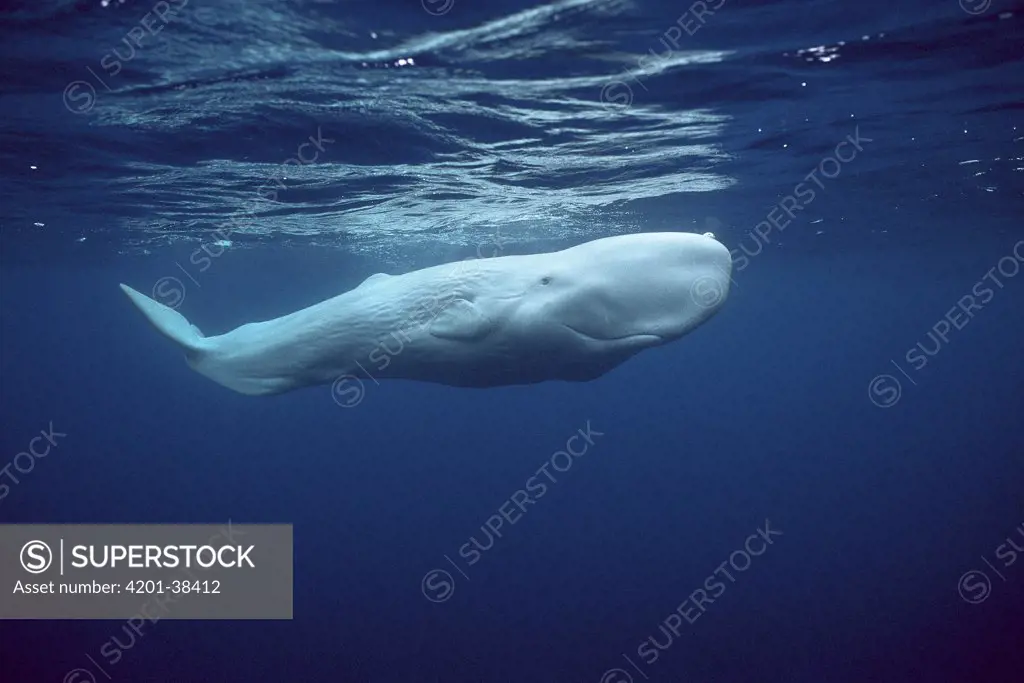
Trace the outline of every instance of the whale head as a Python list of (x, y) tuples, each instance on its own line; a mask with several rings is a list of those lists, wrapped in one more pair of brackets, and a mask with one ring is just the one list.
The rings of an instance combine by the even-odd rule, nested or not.
[(678, 339), (712, 317), (723, 305), (728, 295), (731, 275), (731, 256), (728, 250), (710, 234), (678, 233), (642, 233), (600, 239), (548, 255), (532, 273), (534, 278), (524, 295), (517, 317), (531, 332), (570, 335), (591, 353), (630, 353)]

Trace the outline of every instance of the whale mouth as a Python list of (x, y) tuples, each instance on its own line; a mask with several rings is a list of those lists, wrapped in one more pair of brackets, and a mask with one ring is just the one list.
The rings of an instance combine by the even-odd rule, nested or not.
[(639, 333), (614, 336), (596, 336), (578, 329), (566, 323), (562, 323), (563, 326), (579, 336), (591, 341), (606, 342), (641, 341), (651, 343), (655, 342), (659, 343), (664, 342), (664, 339), (658, 335), (650, 333)]

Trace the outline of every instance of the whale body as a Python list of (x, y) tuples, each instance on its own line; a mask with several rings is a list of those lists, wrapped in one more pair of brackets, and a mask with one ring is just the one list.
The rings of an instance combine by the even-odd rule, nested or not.
[(276, 319), (246, 324), (219, 336), (205, 336), (180, 313), (121, 283), (121, 288), (155, 328), (183, 348), (187, 362), (197, 372), (244, 395), (268, 395), (335, 381), (340, 377), (418, 380), (465, 388), (537, 383), (548, 380), (587, 381), (601, 376), (640, 351), (676, 340), (711, 318), (727, 300), (731, 278), (731, 255), (711, 234), (663, 232), (623, 235), (599, 239), (557, 252), (478, 259), (439, 265), (399, 275), (373, 274), (353, 290)]

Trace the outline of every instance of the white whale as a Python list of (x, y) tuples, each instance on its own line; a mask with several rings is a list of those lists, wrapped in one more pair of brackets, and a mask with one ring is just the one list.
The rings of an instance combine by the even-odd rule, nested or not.
[(440, 265), (395, 276), (374, 274), (353, 290), (274, 320), (246, 324), (222, 335), (206, 337), (176, 311), (121, 283), (121, 288), (155, 328), (183, 348), (188, 364), (202, 375), (245, 395), (267, 395), (334, 381), (341, 377), (415, 380), (465, 387), (529, 384), (549, 380), (584, 381), (597, 378), (640, 351), (678, 339), (712, 317), (727, 299), (731, 275), (731, 253), (709, 233), (645, 233), (603, 238), (553, 253), (496, 257)]

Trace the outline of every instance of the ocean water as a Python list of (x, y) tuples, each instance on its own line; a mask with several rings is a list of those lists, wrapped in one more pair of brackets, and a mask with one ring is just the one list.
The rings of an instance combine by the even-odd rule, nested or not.
[[(89, 621), (16, 620), (0, 622), (0, 682), (484, 681), (883, 683), (1024, 681), (1024, 4), (1007, 0), (812, 1), (494, 0), (313, 1), (309, 0), (7, 0), (0, 22), (0, 523), (293, 523), (294, 619), (271, 621)], [(599, 380), (476, 390), (401, 381), (365, 382), (356, 398), (322, 386), (261, 399), (238, 395), (190, 371), (178, 350), (149, 327), (116, 286), (123, 282), (177, 309), (210, 335), (287, 313), (350, 289), (375, 272), (399, 273), (459, 259), (545, 252), (609, 235), (656, 231), (713, 232), (734, 253), (733, 284), (723, 311), (679, 342), (643, 352)], [(17, 458), (42, 430), (60, 432), (46, 457)], [(535, 503), (501, 522), (514, 493), (532, 484)], [(582, 431), (585, 453), (566, 462), (557, 453)]]

